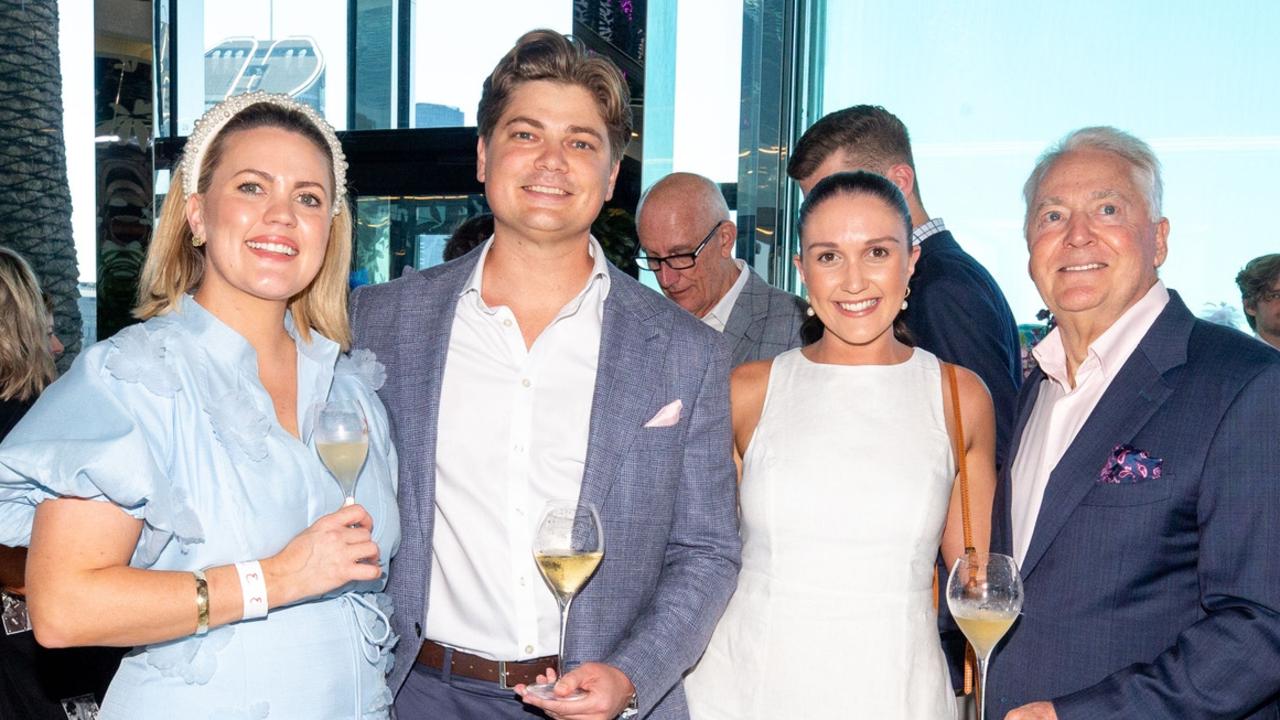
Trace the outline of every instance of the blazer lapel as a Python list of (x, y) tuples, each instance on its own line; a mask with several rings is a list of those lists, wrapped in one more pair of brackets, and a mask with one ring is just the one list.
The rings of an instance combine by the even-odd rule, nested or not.
[[(412, 373), (422, 385), (422, 405), (418, 410), (402, 413), (400, 418), (404, 427), (401, 436), (408, 443), (421, 443), (423, 471), (419, 479), (422, 490), (417, 496), (419, 517), (430, 517), (433, 512), (438, 429), (443, 376), (459, 294), (465, 286), (481, 254), (477, 251), (456, 262), (458, 266), (425, 282), (422, 291), (406, 296), (405, 305), (401, 307), (402, 316), (406, 318), (404, 344), (400, 357), (415, 366)], [(401, 454), (409, 452), (409, 448), (401, 447)]]
[(579, 503), (593, 502), (600, 509), (618, 473), (627, 451), (654, 409), (651, 398), (661, 385), (663, 359), (669, 342), (669, 334), (665, 325), (654, 320), (657, 313), (656, 304), (636, 282), (610, 266), (611, 288), (604, 306), (601, 344), (592, 406), (586, 458)]
[(767, 297), (760, 292), (759, 284), (763, 282), (750, 267), (745, 267), (742, 271), (748, 273), (747, 281), (725, 324), (724, 335), (733, 341), (731, 352), (736, 363), (758, 340), (759, 328), (763, 325), (758, 321), (767, 314)]
[(1094, 488), (1098, 474), (1116, 444), (1130, 441), (1146, 424), (1168, 397), (1172, 389), (1164, 380), (1163, 373), (1185, 362), (1188, 338), (1194, 319), (1175, 293), (1171, 293), (1170, 301), (1148, 333), (1114, 379), (1051, 474), (1047, 485), (1021, 572), (1024, 578), (1030, 574), (1083, 498)]

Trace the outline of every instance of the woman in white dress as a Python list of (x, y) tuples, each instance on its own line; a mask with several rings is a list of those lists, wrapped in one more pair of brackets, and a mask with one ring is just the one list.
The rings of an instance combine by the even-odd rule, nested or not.
[[(769, 360), (739, 366), (732, 375), (732, 408), (736, 450), (742, 462), (741, 503), (743, 562), (738, 587), (701, 662), (685, 682), (693, 720), (856, 718), (934, 720), (954, 718), (956, 705), (938, 635), (932, 583), (939, 547), (948, 566), (964, 552), (959, 490), (951, 436), (950, 396), (938, 358), (910, 345), (900, 317), (919, 250), (912, 247), (910, 213), (899, 189), (883, 177), (862, 172), (833, 174), (812, 189), (800, 211), (801, 253), (794, 259), (824, 332), (817, 342)], [(975, 373), (957, 369), (975, 544), (986, 551), (994, 484), (994, 416), (989, 394)]]

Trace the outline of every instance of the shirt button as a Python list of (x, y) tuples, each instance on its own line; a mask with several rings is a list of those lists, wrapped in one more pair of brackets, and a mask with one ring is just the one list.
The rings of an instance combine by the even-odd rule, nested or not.
[(528, 654), (532, 654), (534, 650), (533, 646), (531, 645), (526, 645), (525, 648), (525, 653)]
[(520, 577), (519, 579), (519, 583), (522, 587), (526, 585), (526, 578), (524, 577)]
[(531, 387), (531, 380), (527, 378), (523, 378), (521, 382), (522, 386), (526, 388)]
[(502, 324), (506, 327), (511, 327), (512, 323), (513, 322), (509, 319), (504, 319)]

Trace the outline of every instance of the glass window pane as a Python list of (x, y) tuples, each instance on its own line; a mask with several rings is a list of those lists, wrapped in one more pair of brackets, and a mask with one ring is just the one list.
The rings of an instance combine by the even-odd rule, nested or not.
[(721, 183), (736, 183), (738, 179), (739, 149), (739, 114), (741, 90), (742, 4), (741, 0), (704, 0), (695, 3), (679, 2), (676, 35), (675, 79), (672, 171), (698, 173)]
[(1272, 93), (1258, 92), (1280, 76), (1280, 58), (1270, 34), (1280, 23), (1280, 5), (1257, 0), (1223, 4), (1177, 3), (1159, 7), (1088, 0), (1069, 5), (1005, 1), (988, 3), (900, 2), (826, 2), (823, 112), (861, 103), (884, 105), (910, 128), (923, 203), (930, 213), (944, 217), (960, 242), (992, 271), (1007, 295), (1019, 322), (1030, 322), (1043, 304), (1027, 275), (1021, 188), (1039, 153), (1068, 131), (1088, 125), (1113, 125), (1149, 141), (1164, 164), (1164, 213), (1171, 221), (1170, 254), (1160, 274), (1197, 315), (1224, 301), (1242, 313), (1233, 277), (1248, 259), (1275, 250), (1273, 234), (1258, 229), (1251, 208), (1269, 207), (1276, 166), (1280, 167), (1280, 103)]
[(355, 242), (352, 281), (353, 285), (384, 282), (398, 277), (407, 269), (424, 269), (441, 263), (445, 244), (455, 229), (470, 217), (489, 211), (483, 195), (460, 194), (410, 197), (361, 197), (356, 200)]
[(548, 28), (564, 33), (571, 32), (573, 3), (566, 0), (526, 0), (515, 4), (505, 0), (473, 0), (462, 3), (415, 3), (412, 21), (412, 62), (410, 128), (469, 126), (477, 124), (475, 115), (483, 82), (498, 61), (524, 32), (537, 28)]
[(195, 120), (208, 108), (226, 97), (256, 90), (286, 93), (316, 108), (339, 130), (346, 129), (347, 105), (347, 0), (184, 0), (178, 6), (177, 68), (178, 134), (189, 135)]

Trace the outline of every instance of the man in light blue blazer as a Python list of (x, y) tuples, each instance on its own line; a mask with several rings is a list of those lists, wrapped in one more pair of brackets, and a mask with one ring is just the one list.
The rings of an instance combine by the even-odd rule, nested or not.
[[(381, 396), (392, 416), (400, 459), (401, 550), (391, 567), (388, 591), (396, 603), (392, 626), (400, 638), (390, 682), (399, 719), (551, 717), (566, 720), (603, 720), (620, 716), (687, 719), (680, 677), (698, 659), (736, 583), (739, 555), (728, 399), (729, 353), (714, 331), (609, 265), (588, 229), (611, 192), (631, 129), (625, 80), (608, 59), (588, 57), (578, 42), (549, 30), (524, 35), (486, 80), (479, 110), (478, 173), (495, 218), (494, 237), (462, 259), (362, 290), (351, 299), (355, 345), (373, 350), (389, 371)], [(605, 538), (604, 561), (571, 606), (564, 657), (557, 658), (558, 610), (532, 559), (531, 544), (544, 501), (567, 497), (599, 507)], [(557, 685), (558, 700), (541, 700), (524, 688), (559, 665), (569, 669)], [(578, 689), (585, 699), (562, 699)]]
[(1023, 387), (1012, 446), (1015, 451), (997, 489), (992, 545), (1019, 560), (1025, 591), (1023, 613), (991, 660), (988, 717), (1012, 720), (1278, 718), (1280, 710), (1280, 563), (1276, 559), (1280, 508), (1280, 355), (1238, 332), (1195, 319), (1177, 294), (1166, 289), (1156, 275), (1168, 252), (1169, 221), (1160, 215), (1160, 165), (1146, 143), (1110, 127), (1076, 130), (1041, 158), (1025, 187), (1030, 274), (1059, 324), (1034, 350), (1039, 364)]
[(742, 260), (732, 256), (738, 234), (719, 186), (710, 179), (693, 173), (678, 172), (667, 175), (645, 191), (637, 208), (637, 232), (643, 253), (636, 259), (640, 269), (653, 272), (665, 296), (723, 334), (730, 347), (733, 366), (757, 360), (770, 359), (787, 350), (799, 347), (808, 304), (800, 297), (771, 286)]

